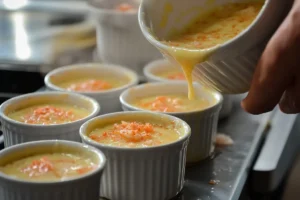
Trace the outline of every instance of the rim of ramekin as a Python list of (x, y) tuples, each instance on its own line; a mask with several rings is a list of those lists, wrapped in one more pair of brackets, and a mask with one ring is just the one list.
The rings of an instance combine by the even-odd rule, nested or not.
[[(124, 66), (106, 63), (82, 63), (80, 64), (76, 64), (64, 66), (51, 71), (45, 76), (44, 81), (45, 85), (50, 89), (52, 90), (65, 92), (69, 92), (86, 95), (105, 95), (110, 94), (115, 92), (119, 92), (125, 89), (134, 85), (138, 84), (139, 80), (138, 75), (132, 70), (131, 70)], [(120, 76), (124, 73), (128, 74), (131, 78), (130, 77), (130, 82), (120, 87), (102, 91), (89, 92), (85, 92), (81, 91), (80, 92), (67, 90), (63, 88), (57, 86), (53, 83), (51, 81), (51, 77), (56, 75), (62, 73), (70, 71), (77, 71), (75, 70), (80, 69), (84, 68), (88, 70), (88, 68), (92, 68), (95, 69), (99, 68), (99, 70), (106, 69), (110, 70), (109, 69), (113, 68), (119, 70)]]
[[(92, 98), (90, 97), (85, 96), (81, 94), (73, 93), (69, 92), (49, 91), (45, 92), (36, 92), (18, 96), (10, 99), (4, 102), (0, 107), (0, 118), (12, 124), (25, 127), (40, 128), (47, 128), (54, 127), (60, 129), (58, 128), (63, 128), (63, 127), (77, 124), (81, 124), (87, 120), (95, 116), (99, 113), (101, 108), (98, 102)], [(69, 95), (72, 97), (79, 99), (87, 100), (92, 106), (93, 107), (93, 111), (87, 116), (78, 120), (71, 122), (60, 124), (52, 124), (48, 125), (36, 124), (28, 124), (17, 121), (10, 118), (4, 113), (7, 106), (20, 102), (25, 99), (30, 97), (35, 98), (37, 98), (41, 96), (46, 96), (49, 95), (57, 96), (64, 95)]]
[(78, 150), (83, 150), (92, 152), (96, 155), (99, 162), (99, 164), (96, 169), (85, 174), (81, 176), (76, 177), (63, 180), (59, 181), (29, 181), (21, 179), (14, 178), (1, 172), (0, 173), (0, 178), (4, 179), (8, 181), (17, 183), (21, 184), (32, 185), (52, 185), (69, 183), (74, 181), (78, 181), (80, 179), (84, 179), (93, 176), (105, 168), (105, 167), (107, 160), (103, 152), (95, 147), (77, 142), (64, 140), (39, 140), (41, 141), (36, 141), (28, 142), (11, 146), (4, 149), (4, 150), (0, 151), (0, 157), (4, 155), (6, 155), (13, 151), (25, 149), (36, 146), (40, 146), (49, 145), (50, 148), (51, 146), (52, 145), (59, 144), (72, 147), (78, 148)]
[(145, 66), (143, 70), (144, 75), (148, 80), (149, 81), (164, 82), (168, 81), (172, 82), (177, 81), (186, 81), (184, 80), (171, 80), (157, 76), (151, 71), (159, 67), (160, 64), (168, 64), (173, 65), (166, 59), (157, 59), (150, 62), (146, 65)]
[[(169, 115), (178, 115), (176, 116), (183, 115), (187, 115), (199, 113), (208, 112), (212, 111), (216, 109), (220, 106), (222, 105), (223, 100), (223, 96), (218, 92), (213, 90), (209, 90), (216, 101), (214, 104), (204, 109), (186, 112), (165, 112), (151, 111), (134, 106), (128, 102), (125, 98), (125, 96), (136, 91), (138, 89), (140, 89), (146, 86), (149, 87), (153, 86), (168, 85), (166, 86), (178, 85), (183, 86), (183, 85), (187, 86), (187, 83), (183, 81), (168, 81), (164, 82), (154, 82), (137, 85), (137, 86), (129, 88), (123, 92), (120, 96), (120, 101), (122, 105), (132, 110), (139, 111), (146, 111), (158, 113), (163, 113)], [(194, 87), (202, 87), (200, 84), (194, 83)]]
[(238, 40), (244, 36), (250, 29), (257, 24), (264, 12), (267, 6), (268, 7), (270, 3), (270, 1), (269, 0), (265, 0), (263, 5), (260, 11), (257, 16), (249, 26), (242, 31), (235, 37), (219, 45), (214, 46), (210, 48), (202, 49), (192, 49), (179, 47), (171, 46), (165, 44), (161, 42), (157, 39), (151, 34), (150, 29), (146, 24), (145, 22), (144, 9), (144, 5), (146, 1), (147, 0), (142, 0), (142, 1), (139, 8), (138, 15), (138, 19), (141, 30), (143, 34), (147, 39), (148, 41), (159, 48), (163, 49), (167, 49), (171, 47), (174, 51), (179, 50), (179, 51), (184, 50), (186, 50), (192, 52), (210, 52), (221, 49), (230, 47), (230, 46), (234, 41)]
[[(86, 122), (80, 127), (80, 131), (79, 131), (81, 139), (88, 144), (97, 147), (109, 150), (128, 151), (135, 151), (147, 152), (150, 150), (164, 148), (177, 145), (182, 143), (189, 139), (189, 138), (191, 134), (191, 129), (189, 125), (184, 121), (177, 117), (161, 113), (150, 112), (142, 111), (122, 111), (124, 112), (119, 112), (111, 113), (99, 116), (92, 119)], [(148, 147), (137, 147), (133, 148), (125, 147), (112, 146), (99, 143), (96, 142), (91, 139), (87, 136), (86, 130), (90, 123), (94, 121), (103, 119), (116, 117), (122, 115), (146, 115), (158, 117), (162, 117), (166, 119), (171, 121), (175, 121), (175, 120), (180, 123), (183, 127), (185, 131), (185, 133), (182, 137), (177, 140), (173, 142), (161, 145)]]

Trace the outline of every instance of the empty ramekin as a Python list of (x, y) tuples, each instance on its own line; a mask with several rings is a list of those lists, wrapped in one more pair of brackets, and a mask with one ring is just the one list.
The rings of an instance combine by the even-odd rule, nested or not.
[[(270, 38), (288, 11), (293, 0), (288, 0), (284, 1), (278, 0), (266, 0), (264, 5), (258, 16), (250, 26), (243, 31), (236, 37), (217, 47), (210, 48), (213, 52), (206, 62), (198, 63), (193, 70), (194, 77), (203, 85), (209, 86), (223, 93), (230, 94), (244, 93), (249, 89), (253, 73), (257, 63), (266, 43)], [(179, 30), (187, 26), (193, 18), (199, 16), (199, 13), (204, 12), (218, 5), (233, 1), (227, 0), (214, 1), (202, 0), (190, 0), (186, 1), (178, 0), (153, 0), (149, 1), (143, 0), (139, 12), (139, 23), (143, 33), (148, 40), (162, 52), (171, 61), (176, 62), (167, 52), (170, 47), (163, 44), (160, 40), (165, 39), (174, 29)], [(178, 47), (172, 47), (174, 51)], [(192, 50), (195, 52), (200, 50)]]
[[(2, 124), (1, 128), (4, 136), (4, 143), (5, 147), (11, 146), (17, 144), (31, 141), (44, 140), (62, 139), (63, 140), (80, 141), (80, 138), (78, 134), (78, 131), (81, 125), (88, 120), (99, 114), (100, 108), (99, 104), (91, 98), (82, 95), (70, 93), (62, 92), (41, 92), (37, 93), (33, 93), (19, 96), (8, 100), (1, 105), (0, 110), (0, 119)], [(8, 117), (7, 114), (12, 111), (38, 104), (42, 104), (43, 103), (69, 103), (72, 105), (77, 105), (90, 111), (90, 114), (86, 117), (76, 121), (68, 123), (63, 124), (51, 125), (39, 125), (22, 123), (14, 120)]]
[[(221, 108), (223, 99), (221, 94), (217, 92), (205, 89), (198, 84), (194, 84), (195, 90), (196, 95), (204, 98), (208, 100), (211, 104), (211, 106), (205, 109), (196, 111), (188, 112), (171, 112), (165, 113), (177, 117), (188, 123), (191, 129), (191, 136), (187, 152), (187, 162), (192, 163), (200, 161), (210, 156), (214, 149), (214, 143), (217, 127), (219, 112)], [(140, 98), (153, 96), (157, 95), (178, 94), (187, 94), (187, 83), (181, 82), (168, 82), (150, 83), (137, 86), (129, 89), (122, 93), (120, 99), (124, 111), (146, 111), (142, 109), (132, 105), (134, 101)]]
[(99, 75), (99, 77), (104, 76), (111, 76), (116, 78), (128, 80), (128, 83), (120, 87), (102, 91), (88, 92), (74, 92), (75, 93), (79, 93), (93, 98), (98, 101), (101, 106), (101, 114), (119, 111), (121, 111), (121, 107), (120, 103), (118, 99), (121, 93), (128, 88), (137, 84), (138, 84), (138, 77), (135, 72), (131, 70), (121, 66), (109, 64), (91, 63), (84, 63), (82, 64), (72, 65), (56, 69), (47, 74), (44, 81), (48, 89), (56, 91), (69, 91), (65, 89), (59, 87), (55, 85), (68, 80), (72, 80), (76, 78), (94, 77)]
[[(178, 70), (178, 66), (176, 66), (169, 61), (165, 59), (159, 59), (161, 60), (156, 60), (149, 63), (144, 67), (144, 77), (145, 75), (147, 81), (150, 82), (155, 82), (174, 81), (176, 80), (172, 80), (166, 79), (162, 77), (157, 76), (157, 74), (167, 72), (173, 70)], [(223, 95), (223, 98), (222, 107), (220, 111), (219, 118), (222, 119), (229, 116), (231, 112), (233, 104), (232, 97), (229, 95)]]
[[(91, 145), (101, 150), (107, 158), (107, 165), (102, 177), (100, 190), (101, 196), (115, 200), (159, 200), (170, 199), (176, 195), (182, 190), (184, 182), (186, 155), (186, 150), (190, 133), (190, 127), (183, 121), (175, 117), (157, 113), (143, 112), (120, 112), (97, 117), (85, 123), (80, 130), (80, 134), (84, 143)], [(154, 118), (167, 122), (172, 122), (182, 129), (184, 136), (175, 142), (163, 145), (143, 148), (131, 148), (107, 146), (96, 142), (90, 139), (87, 135), (96, 127), (110, 123), (120, 122), (120, 120), (150, 120)]]
[(94, 157), (98, 165), (96, 169), (82, 176), (62, 181), (52, 182), (36, 182), (17, 179), (9, 176), (0, 172), (0, 199), (5, 200), (99, 200), (99, 192), (100, 180), (106, 161), (104, 154), (96, 148), (86, 145), (80, 143), (60, 140), (52, 140), (48, 141), (39, 141), (26, 143), (13, 146), (5, 149), (0, 152), (0, 166), (28, 156), (40, 153), (45, 153), (60, 152), (63, 150), (75, 152), (83, 152), (92, 157)]
[(139, 27), (138, 20), (138, 12), (122, 12), (114, 9), (116, 6), (122, 3), (127, 3), (132, 5), (136, 8), (138, 8), (140, 2), (133, 0), (88, 0), (90, 6), (90, 10), (95, 20), (97, 36), (97, 53), (99, 54), (99, 58), (104, 62), (105, 62), (129, 66), (133, 70), (137, 72), (142, 77), (142, 68), (148, 61), (162, 57), (158, 50), (151, 45), (144, 37)]

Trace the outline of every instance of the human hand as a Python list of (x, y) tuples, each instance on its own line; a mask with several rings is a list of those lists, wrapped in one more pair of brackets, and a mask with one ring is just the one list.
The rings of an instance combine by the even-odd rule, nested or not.
[(259, 114), (270, 111), (279, 103), (281, 110), (286, 113), (300, 113), (300, 0), (295, 0), (291, 10), (271, 39), (265, 49), (255, 71), (254, 75), (248, 95), (242, 102), (242, 107), (248, 112), (254, 114)]

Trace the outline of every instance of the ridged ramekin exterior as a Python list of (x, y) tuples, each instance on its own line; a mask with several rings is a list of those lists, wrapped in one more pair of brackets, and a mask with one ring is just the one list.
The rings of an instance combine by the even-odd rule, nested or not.
[(3, 200), (99, 200), (99, 190), (100, 180), (101, 175), (103, 171), (100, 171), (93, 176), (88, 178), (75, 180), (66, 184), (62, 183), (53, 184), (23, 183), (16, 183), (0, 178), (0, 199)]
[[(106, 24), (104, 25), (99, 22), (96, 29), (97, 33), (97, 52), (101, 61), (111, 63), (122, 64), (127, 66), (131, 69), (138, 73), (139, 76), (143, 75), (142, 71), (145, 64), (150, 61), (162, 57), (158, 50), (153, 47), (143, 36), (140, 31), (138, 26), (132, 30), (128, 29), (124, 35), (124, 29), (113, 26), (115, 25), (110, 25)], [(136, 24), (138, 24), (137, 19), (136, 20)]]
[(191, 128), (192, 132), (189, 143), (187, 151), (187, 163), (194, 163), (205, 159), (212, 154), (214, 150), (214, 146), (215, 138), (217, 130), (217, 126), (221, 104), (218, 104), (216, 108), (209, 111), (211, 112), (203, 112), (200, 114), (187, 114), (173, 115), (187, 122)]
[(0, 152), (0, 159), (8, 156), (12, 154), (17, 154), (26, 150), (30, 155), (30, 148), (50, 148), (52, 152), (56, 148), (59, 150), (62, 145), (66, 147), (76, 148), (80, 151), (89, 151), (93, 152), (99, 160), (99, 164), (98, 168), (88, 174), (76, 178), (63, 181), (53, 182), (31, 182), (24, 180), (15, 179), (0, 172), (0, 199), (3, 200), (99, 200), (100, 193), (99, 189), (100, 185), (100, 181), (106, 161), (104, 154), (98, 150), (90, 146), (75, 142), (56, 140), (46, 141), (42, 141), (26, 143), (7, 148)]
[(155, 200), (161, 200), (170, 199), (178, 194), (182, 190), (184, 183), (186, 156), (187, 145), (188, 141), (181, 142), (181, 144), (167, 148), (163, 148), (152, 151), (135, 152), (117, 151), (103, 148), (95, 147), (100, 149), (104, 153), (107, 158), (107, 166), (102, 177), (100, 191), (101, 196), (109, 199), (120, 200)]
[[(3, 133), (4, 139), (4, 146), (7, 147), (14, 145), (32, 141), (47, 140), (67, 140), (71, 141), (80, 142), (79, 129), (81, 125), (90, 119), (99, 114), (100, 108), (99, 104), (93, 99), (82, 95), (64, 92), (41, 92), (39, 93), (33, 93), (20, 96), (10, 99), (3, 103), (0, 108), (0, 113), (1, 129)], [(90, 115), (80, 120), (64, 124), (50, 125), (35, 125), (18, 122), (9, 118), (5, 113), (7, 108), (12, 105), (18, 105), (24, 101), (28, 99), (33, 99), (46, 96), (50, 98), (62, 96), (67, 97), (71, 99), (70, 103), (73, 103), (77, 101), (82, 101), (83, 99), (89, 103), (92, 109)], [(48, 101), (51, 102), (51, 100)]]
[(238, 94), (247, 92), (249, 90), (253, 74), (257, 63), (264, 48), (257, 47), (235, 58), (229, 58), (225, 60), (220, 60), (216, 61), (212, 60), (196, 65), (193, 71), (193, 75), (194, 79), (198, 81), (202, 84), (211, 87), (220, 92), (224, 94)]
[(223, 119), (229, 116), (230, 116), (231, 112), (232, 112), (233, 104), (233, 99), (232, 95), (223, 95), (223, 100), (222, 107), (219, 114), (219, 119)]
[[(243, 55), (236, 58), (229, 58), (225, 60), (210, 60), (196, 65), (193, 70), (193, 80), (198, 82), (205, 86), (210, 87), (224, 94), (238, 94), (247, 92), (249, 90), (252, 78), (256, 65), (261, 54), (263, 49), (258, 47), (248, 52)], [(178, 65), (172, 56), (165, 52), (164, 55), (171, 62)]]
[(142, 71), (145, 64), (152, 60), (162, 57), (159, 51), (148, 42), (143, 35), (139, 27), (138, 18), (137, 12), (129, 13), (125, 13), (119, 12), (112, 10), (109, 6), (120, 2), (115, 0), (108, 1), (102, 1), (102, 7), (97, 7), (91, 4), (90, 7), (91, 11), (95, 19), (96, 26), (97, 42), (97, 52), (101, 61), (111, 63), (125, 65), (129, 67), (136, 72), (141, 76), (143, 75)]
[[(80, 130), (80, 134), (84, 143), (88, 144), (97, 148), (103, 152), (107, 159), (107, 166), (104, 171), (101, 181), (100, 192), (101, 196), (113, 200), (165, 200), (170, 199), (178, 194), (183, 189), (186, 161), (186, 153), (190, 135), (190, 129), (186, 123), (174, 117), (157, 113), (143, 112), (122, 112), (112, 114), (109, 116), (101, 116), (91, 120), (83, 125)], [(121, 120), (126, 120), (126, 115), (134, 116), (138, 119), (144, 114), (151, 116), (161, 117), (173, 121), (175, 120), (184, 126), (185, 134), (179, 140), (169, 144), (159, 146), (140, 148), (127, 148), (108, 146), (94, 142), (86, 136), (87, 127), (91, 124), (99, 120), (111, 120), (111, 117), (122, 117)]]
[[(8, 147), (14, 145), (32, 141), (43, 140), (51, 140), (55, 139), (60, 140), (65, 140), (79, 142), (81, 141), (79, 134), (79, 129), (81, 125), (81, 124), (72, 126), (67, 124), (65, 128), (58, 129), (54, 127), (32, 127), (28, 127), (27, 128), (25, 123), (24, 126), (17, 126), (14, 124), (4, 120), (0, 122), (2, 123), (2, 127), (1, 128), (3, 133), (4, 139), (4, 143), (5, 147)], [(87, 118), (82, 124), (89, 119), (91, 118)]]

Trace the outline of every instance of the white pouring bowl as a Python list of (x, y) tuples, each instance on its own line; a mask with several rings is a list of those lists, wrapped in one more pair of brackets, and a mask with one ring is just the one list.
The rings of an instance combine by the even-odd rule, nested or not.
[[(211, 87), (220, 92), (226, 94), (236, 94), (243, 93), (249, 90), (250, 85), (254, 70), (267, 41), (268, 41), (289, 10), (292, 0), (266, 0), (265, 3), (257, 17), (251, 25), (234, 38), (220, 45), (218, 48), (212, 46), (213, 53), (205, 62), (196, 64), (193, 71), (194, 79), (204, 85)], [(213, 1), (209, 0), (188, 0), (184, 1), (180, 0), (143, 0), (139, 12), (139, 23), (142, 31), (146, 38), (164, 54), (173, 63), (177, 62), (166, 52), (169, 47), (159, 41), (167, 38), (173, 26), (178, 29), (186, 27), (190, 20), (198, 16), (200, 12), (197, 7), (204, 11), (210, 9), (215, 6), (230, 2), (243, 2), (248, 0), (217, 0)], [(160, 26), (165, 10), (165, 6), (167, 3), (172, 6), (172, 11), (168, 18), (166, 26)], [(191, 11), (186, 16), (182, 13), (187, 10)], [(180, 17), (180, 22), (176, 21)], [(194, 51), (204, 51), (200, 49)], [(171, 47), (175, 49), (178, 47)]]

